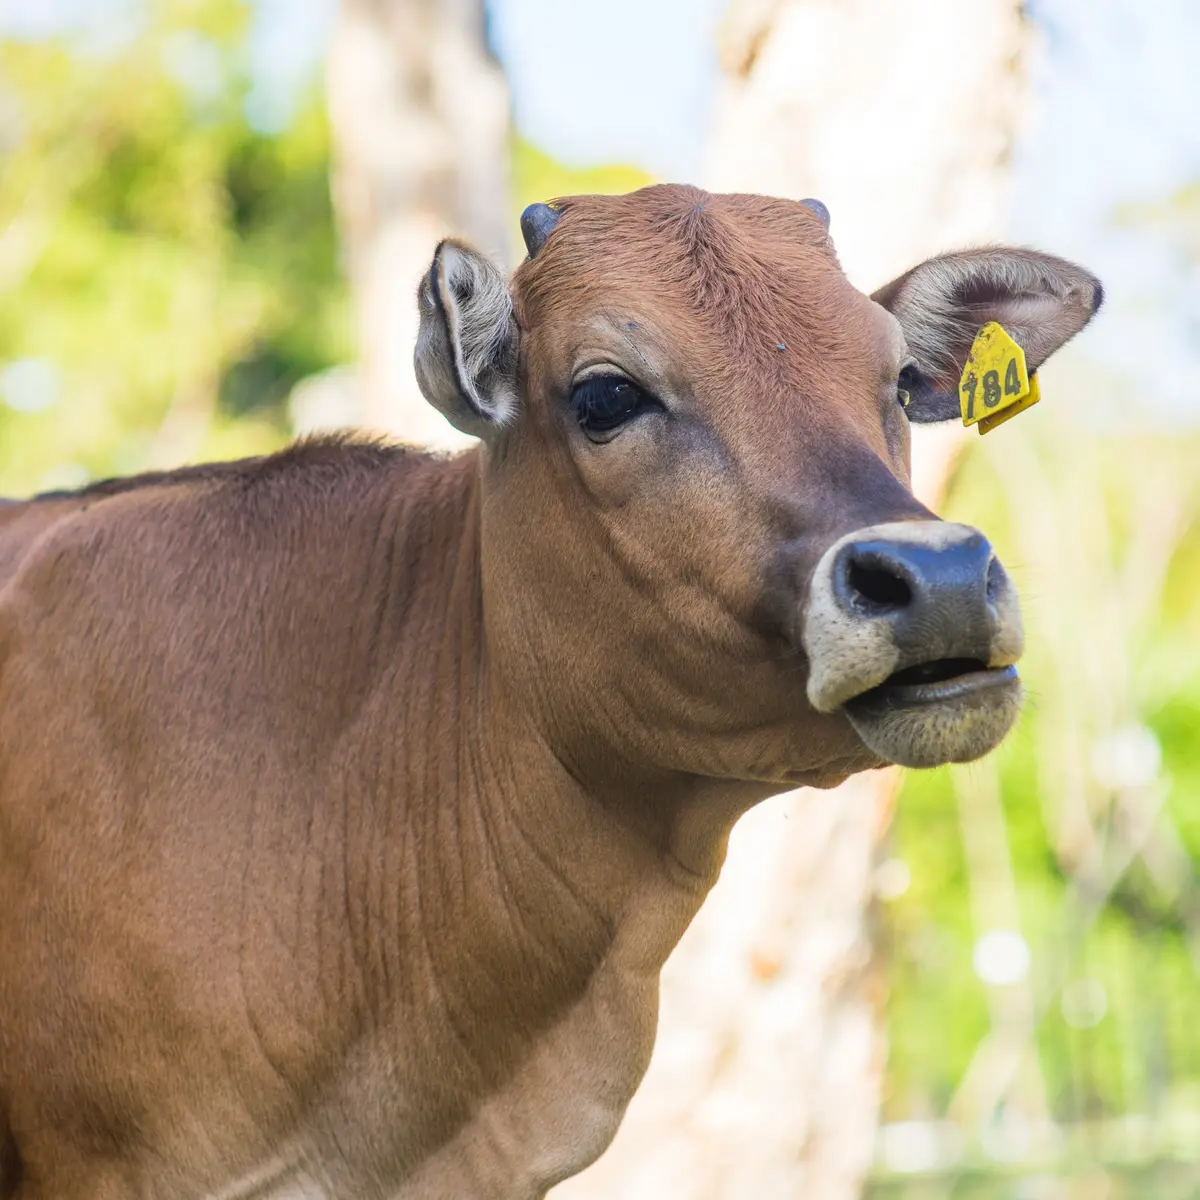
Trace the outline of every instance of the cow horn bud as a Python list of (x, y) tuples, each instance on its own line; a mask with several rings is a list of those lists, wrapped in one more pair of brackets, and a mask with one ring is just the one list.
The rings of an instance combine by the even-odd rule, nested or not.
[(825, 227), (828, 228), (830, 224), (830, 214), (826, 205), (819, 200), (812, 198), (805, 198), (800, 201), (801, 204), (811, 209), (817, 216)]
[(561, 214), (549, 205), (544, 203), (534, 203), (525, 208), (520, 219), (520, 226), (530, 259), (535, 257), (559, 219)]

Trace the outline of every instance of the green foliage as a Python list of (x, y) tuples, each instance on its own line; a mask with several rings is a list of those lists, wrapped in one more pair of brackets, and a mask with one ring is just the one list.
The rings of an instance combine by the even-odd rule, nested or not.
[(61, 40), (0, 45), (0, 294), (0, 399), (0, 488), (8, 494), (229, 451), (246, 454), (278, 445), (287, 434), (282, 403), (295, 380), (349, 356), (347, 289), (341, 276), (328, 188), (328, 135), (319, 96), (312, 93), (287, 131), (272, 137), (254, 131), (245, 117), (247, 8), (236, 0), (158, 0), (132, 40), (102, 53)]

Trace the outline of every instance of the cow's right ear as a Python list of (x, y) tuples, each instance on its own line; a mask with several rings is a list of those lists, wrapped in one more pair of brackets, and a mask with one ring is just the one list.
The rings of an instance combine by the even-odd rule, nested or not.
[(422, 393), (459, 431), (485, 439), (515, 414), (517, 405), (516, 373), (518, 356), (518, 330), (505, 277), (489, 259), (457, 240), (445, 240), (437, 247), (431, 267), (418, 289), (420, 324), (414, 356), (415, 373)]
[(1030, 374), (1087, 324), (1102, 303), (1103, 291), (1098, 279), (1085, 269), (1060, 258), (1024, 249), (997, 246), (945, 254), (926, 260), (871, 296), (899, 320), (917, 371), (911, 385), (904, 385), (911, 398), (906, 410), (912, 422), (931, 422), (955, 419), (960, 415), (959, 380), (979, 328), (993, 320), (1005, 327), (1023, 349)]

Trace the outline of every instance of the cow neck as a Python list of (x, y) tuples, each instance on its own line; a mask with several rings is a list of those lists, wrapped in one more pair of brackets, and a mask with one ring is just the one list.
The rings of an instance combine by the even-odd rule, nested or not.
[[(513, 681), (493, 642), (485, 640), (483, 670), (487, 703), (479, 743), (493, 768), (478, 799), (493, 830), (506, 830), (509, 840), (503, 859), (511, 865), (509, 885), (514, 895), (529, 887), (532, 894), (522, 907), (537, 919), (546, 917), (569, 937), (578, 938), (566, 917), (574, 910), (582, 926), (604, 927), (615, 938), (623, 921), (645, 924), (647, 906), (662, 923), (663, 939), (651, 953), (665, 958), (719, 876), (730, 830), (741, 813), (779, 788), (695, 776), (628, 759), (618, 746), (592, 746), (586, 755), (569, 751), (557, 741), (563, 730), (562, 714), (542, 712), (538, 704), (553, 701), (553, 689), (531, 689)], [(546, 881), (557, 876), (562, 889), (555, 902), (542, 904), (556, 888)], [(481, 610), (492, 600), (486, 592), (480, 596)], [(494, 628), (485, 613), (481, 629)]]
[(470, 997), (471, 1008), (507, 1012), (523, 982), (525, 1012), (558, 1007), (578, 992), (632, 924), (638, 925), (638, 958), (656, 973), (716, 878), (729, 825), (745, 804), (679, 777), (626, 770), (601, 780), (578, 778), (559, 760), (536, 713), (512, 697), (486, 643), (481, 572), (480, 477), (461, 460), (450, 460), (413, 509), (411, 502), (396, 525), (392, 561), (420, 571), (427, 598), (410, 608), (394, 653), (405, 666), (390, 676), (386, 711), (403, 714), (397, 739), (381, 751), (386, 762), (378, 777), (393, 780), (377, 857), (394, 880), (417, 890), (394, 910), (411, 923), (398, 941), (410, 950), (418, 945), (444, 991)]

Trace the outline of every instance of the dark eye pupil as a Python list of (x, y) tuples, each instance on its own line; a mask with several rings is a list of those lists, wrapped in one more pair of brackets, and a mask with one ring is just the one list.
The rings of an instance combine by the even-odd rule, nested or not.
[(574, 389), (571, 400), (572, 408), (579, 423), (587, 432), (605, 432), (615, 429), (633, 416), (646, 400), (645, 394), (629, 381), (613, 376), (599, 376), (585, 380)]
[(902, 407), (907, 408), (911, 399), (911, 393), (919, 388), (921, 381), (920, 369), (914, 364), (910, 363), (902, 367), (898, 375), (896, 388), (897, 392), (897, 399)]

